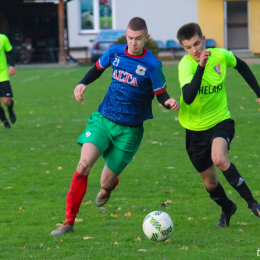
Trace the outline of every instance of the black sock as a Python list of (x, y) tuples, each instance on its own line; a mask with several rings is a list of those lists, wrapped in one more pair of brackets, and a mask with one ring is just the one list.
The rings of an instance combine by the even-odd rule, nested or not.
[(209, 194), (211, 199), (215, 201), (218, 205), (222, 207), (222, 211), (225, 212), (229, 212), (231, 210), (232, 206), (232, 201), (227, 197), (225, 192), (221, 184), (219, 182), (217, 186), (213, 191), (209, 191), (207, 190)]
[(0, 109), (0, 118), (2, 122), (3, 122), (7, 121), (4, 110), (1, 106)]
[(12, 99), (11, 102), (12, 102), (10, 106), (7, 107), (9, 113), (13, 111), (14, 101)]
[(256, 202), (256, 201), (253, 197), (251, 192), (243, 179), (237, 170), (234, 164), (231, 163), (230, 167), (225, 171), (222, 171), (225, 177), (229, 183), (240, 195), (243, 199), (245, 199), (248, 204), (249, 209), (250, 208), (252, 207), (252, 203)]

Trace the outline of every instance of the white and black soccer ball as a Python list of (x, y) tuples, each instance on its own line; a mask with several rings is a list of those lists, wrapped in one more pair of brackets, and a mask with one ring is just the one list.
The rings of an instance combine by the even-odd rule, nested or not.
[(150, 213), (144, 218), (143, 225), (143, 230), (145, 234), (148, 238), (149, 239), (153, 241), (159, 241), (157, 242), (163, 241), (169, 238), (171, 235), (174, 229), (173, 223), (171, 217), (166, 213), (162, 211), (154, 211)]

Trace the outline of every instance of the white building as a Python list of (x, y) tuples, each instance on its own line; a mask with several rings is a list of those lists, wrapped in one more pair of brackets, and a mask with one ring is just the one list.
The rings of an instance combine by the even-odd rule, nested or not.
[(93, 41), (100, 30), (104, 28), (117, 29), (126, 29), (127, 25), (131, 18), (138, 16), (146, 20), (148, 27), (149, 34), (153, 40), (160, 40), (166, 43), (166, 40), (173, 39), (177, 41), (176, 34), (179, 27), (188, 22), (198, 22), (197, 0), (141, 0), (73, 0), (67, 3), (68, 38), (69, 42), (71, 56), (77, 59), (80, 58), (89, 58), (89, 48), (91, 48)]

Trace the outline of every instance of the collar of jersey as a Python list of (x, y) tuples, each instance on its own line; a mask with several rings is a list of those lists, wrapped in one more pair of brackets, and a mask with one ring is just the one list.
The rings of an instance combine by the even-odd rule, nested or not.
[(145, 56), (147, 52), (147, 49), (145, 48), (143, 49), (143, 53), (140, 55), (131, 55), (127, 50), (128, 46), (126, 46), (125, 51), (126, 54), (131, 57), (136, 58), (141, 58)]

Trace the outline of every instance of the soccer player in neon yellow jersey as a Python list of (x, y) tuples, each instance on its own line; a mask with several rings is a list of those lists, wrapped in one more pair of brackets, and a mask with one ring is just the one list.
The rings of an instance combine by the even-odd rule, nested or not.
[(221, 215), (217, 225), (219, 227), (228, 227), (231, 217), (237, 209), (237, 205), (227, 197), (223, 188), (218, 179), (215, 168), (216, 167), (221, 170), (229, 183), (240, 195), (247, 202), (248, 206), (256, 216), (260, 217), (260, 205), (253, 197), (251, 192), (235, 166), (228, 158), (228, 151), (235, 132), (234, 129), (234, 122), (231, 118), (227, 106), (227, 100), (225, 86), (226, 69), (229, 67), (235, 68), (242, 76), (256, 94), (260, 105), (260, 88), (253, 74), (245, 62), (238, 58), (231, 52), (225, 49), (215, 48), (205, 49), (205, 36), (203, 36), (200, 26), (195, 23), (184, 24), (178, 31), (177, 36), (184, 49), (189, 54), (183, 57), (179, 64), (179, 76), (180, 86), (182, 91), (180, 103), (179, 121), (186, 130), (186, 148), (191, 161), (196, 169), (200, 174), (204, 182), (211, 199), (215, 201), (222, 209)]
[[(1, 96), (3, 102), (7, 107), (11, 123), (15, 123), (16, 119), (16, 117), (13, 111), (13, 104), (14, 104), (12, 99), (13, 95), (9, 79), (9, 76), (13, 76), (16, 72), (14, 66), (15, 59), (14, 57), (14, 53), (12, 49), (12, 47), (7, 36), (3, 34), (0, 34), (0, 98)], [(0, 101), (0, 118), (5, 128), (9, 128), (11, 127), (5, 115), (4, 109), (2, 107)], [(9, 69), (7, 63), (6, 52), (7, 54), (9, 59), (8, 59), (10, 64)]]

